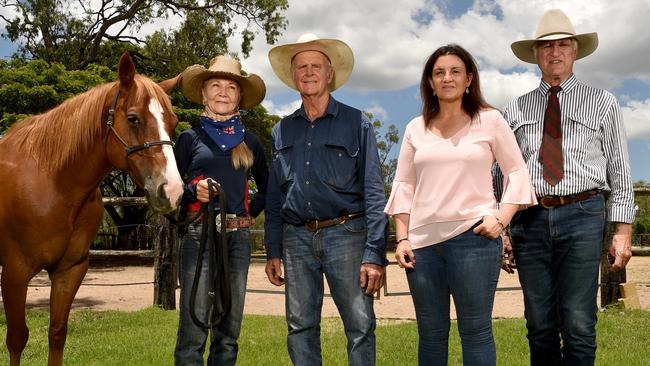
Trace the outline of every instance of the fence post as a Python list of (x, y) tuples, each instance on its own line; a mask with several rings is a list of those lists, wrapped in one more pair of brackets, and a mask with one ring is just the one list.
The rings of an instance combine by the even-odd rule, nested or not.
[(616, 272), (612, 271), (611, 266), (608, 260), (608, 253), (611, 245), (616, 223), (609, 222), (608, 225), (602, 252), (600, 265), (601, 273), (600, 285), (601, 307), (613, 304), (616, 304), (621, 296), (619, 284), (626, 282), (626, 267)]
[(176, 244), (177, 236), (177, 226), (170, 223), (167, 219), (158, 214), (157, 223), (159, 229), (159, 233), (155, 239), (154, 253), (154, 304), (166, 310), (172, 310), (176, 309), (176, 299), (175, 294), (177, 281), (176, 277), (177, 269), (177, 248)]

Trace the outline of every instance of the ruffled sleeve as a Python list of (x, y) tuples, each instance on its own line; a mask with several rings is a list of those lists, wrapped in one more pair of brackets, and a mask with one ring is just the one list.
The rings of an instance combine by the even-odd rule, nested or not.
[(526, 207), (534, 205), (537, 203), (536, 196), (532, 186), (531, 178), (527, 169), (524, 165), (521, 169), (511, 170), (508, 174), (504, 173), (503, 187), (501, 199), (500, 203), (505, 203), (518, 204)]
[(410, 214), (416, 185), (416, 176), (415, 167), (413, 163), (415, 148), (412, 143), (411, 136), (411, 131), (412, 123), (410, 123), (406, 129), (399, 153), (397, 167), (390, 195), (384, 212), (389, 215), (404, 213)]
[(523, 208), (537, 204), (536, 194), (535, 194), (529, 172), (523, 158), (514, 134), (498, 111), (494, 111), (495, 117), (495, 135), (494, 142), (492, 147), (496, 161), (498, 162), (504, 177), (502, 190), (501, 203), (519, 204)]

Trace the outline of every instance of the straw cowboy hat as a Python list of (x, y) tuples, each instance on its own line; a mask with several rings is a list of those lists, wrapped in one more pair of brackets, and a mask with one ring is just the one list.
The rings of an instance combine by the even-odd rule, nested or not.
[(283, 45), (272, 48), (269, 52), (269, 59), (273, 70), (280, 80), (284, 82), (289, 87), (298, 90), (292, 78), (291, 65), (294, 56), (299, 53), (305, 51), (318, 51), (324, 54), (329, 58), (334, 72), (334, 76), (328, 87), (329, 91), (334, 91), (343, 85), (348, 79), (352, 71), (354, 63), (354, 57), (351, 48), (345, 43), (339, 40), (333, 39), (320, 39), (314, 34), (308, 33), (300, 36), (296, 43)]
[(511, 48), (517, 58), (528, 63), (538, 64), (533, 52), (533, 48), (536, 42), (541, 41), (554, 40), (568, 38), (575, 38), (578, 42), (578, 49), (576, 59), (580, 59), (589, 55), (595, 51), (598, 45), (598, 38), (597, 33), (576, 34), (575, 30), (570, 20), (565, 13), (558, 9), (550, 9), (545, 12), (538, 24), (534, 39), (517, 41), (511, 44)]
[(219, 77), (230, 79), (238, 83), (242, 92), (242, 96), (238, 107), (245, 109), (253, 107), (257, 105), (264, 99), (266, 90), (264, 82), (258, 75), (250, 74), (247, 76), (242, 76), (240, 62), (235, 59), (228, 56), (221, 55), (211, 59), (209, 69), (197, 64), (188, 67), (182, 72), (181, 89), (182, 93), (190, 100), (199, 104), (203, 104), (202, 89), (204, 81), (210, 78)]

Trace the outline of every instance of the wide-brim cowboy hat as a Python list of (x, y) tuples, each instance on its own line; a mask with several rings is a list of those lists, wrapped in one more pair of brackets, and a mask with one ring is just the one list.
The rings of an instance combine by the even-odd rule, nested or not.
[(295, 55), (301, 52), (308, 51), (318, 51), (326, 55), (330, 61), (334, 72), (333, 80), (328, 84), (329, 91), (334, 91), (343, 85), (348, 79), (351, 74), (354, 64), (354, 57), (351, 48), (345, 43), (339, 40), (333, 39), (320, 39), (314, 34), (308, 33), (300, 36), (296, 43), (277, 46), (271, 49), (268, 56), (273, 70), (280, 80), (291, 88), (298, 90), (292, 78), (291, 63)]
[(511, 48), (516, 57), (525, 62), (536, 64), (537, 61), (533, 52), (533, 48), (536, 42), (569, 38), (575, 38), (578, 42), (578, 49), (576, 59), (580, 59), (589, 55), (595, 51), (598, 45), (598, 37), (596, 32), (580, 34), (577, 34), (570, 20), (565, 13), (558, 9), (550, 9), (545, 12), (539, 22), (534, 38), (532, 39), (518, 41), (511, 44)]
[(182, 72), (181, 89), (182, 93), (190, 100), (199, 104), (203, 104), (202, 90), (205, 80), (216, 77), (231, 79), (239, 84), (242, 94), (239, 107), (245, 109), (253, 107), (261, 103), (265, 96), (266, 88), (263, 80), (257, 74), (249, 74), (246, 76), (241, 75), (241, 63), (235, 59), (228, 56), (217, 56), (210, 61), (210, 65), (207, 69), (201, 65), (191, 65)]

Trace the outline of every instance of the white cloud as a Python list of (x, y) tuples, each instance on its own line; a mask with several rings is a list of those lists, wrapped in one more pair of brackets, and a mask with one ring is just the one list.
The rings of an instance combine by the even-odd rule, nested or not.
[(267, 98), (261, 104), (267, 109), (268, 113), (272, 115), (276, 115), (282, 117), (286, 116), (292, 113), (302, 106), (302, 100), (298, 99), (288, 104), (283, 104), (276, 106), (272, 101)]
[(630, 138), (650, 138), (650, 99), (643, 101), (631, 101), (626, 104), (628, 105), (621, 107), (626, 128), (627, 136)]
[(502, 73), (494, 69), (489, 70), (484, 70), (480, 73), (481, 81), (481, 89), (487, 102), (497, 108), (502, 109), (508, 102), (521, 95), (537, 87), (540, 82), (539, 76), (530, 72), (526, 72), (520, 73), (516, 72), (508, 74)]
[[(609, 0), (592, 0), (588, 2), (576, 0), (532, 0), (524, 2), (517, 0), (478, 1), (468, 12), (447, 18), (435, 4), (443, 6), (445, 1), (408, 0), (400, 1), (398, 6), (391, 0), (367, 0), (353, 1), (345, 0), (311, 1), (290, 0), (290, 6), (286, 14), (289, 24), (284, 34), (280, 37), (279, 44), (293, 43), (301, 33), (312, 32), (322, 37), (342, 39), (351, 46), (355, 54), (355, 69), (346, 87), (355, 91), (400, 90), (417, 84), (425, 58), (439, 46), (452, 42), (458, 43), (468, 49), (478, 61), (481, 70), (511, 71), (515, 67), (528, 71), (523, 73), (526, 77), (536, 72), (536, 66), (522, 63), (511, 53), (510, 44), (514, 41), (531, 37), (544, 10), (555, 7), (563, 9), (570, 16), (578, 33), (597, 31), (601, 44), (595, 54), (576, 63), (576, 73), (580, 79), (599, 87), (610, 89), (617, 87), (628, 77), (650, 81), (650, 57), (647, 52), (650, 47), (650, 33), (645, 30), (650, 4), (647, 0), (629, 0), (625, 2), (613, 2)], [(260, 34), (255, 42), (253, 54), (244, 63), (247, 69), (261, 74), (271, 91), (286, 90), (272, 72), (267, 57), (269, 47)], [(419, 10), (431, 17), (431, 21), (425, 24), (413, 18)]]
[(389, 116), (388, 112), (381, 106), (375, 101), (372, 101), (369, 107), (363, 108), (366, 112), (367, 112), (372, 114), (374, 119), (378, 119), (379, 120), (384, 121), (388, 120)]

